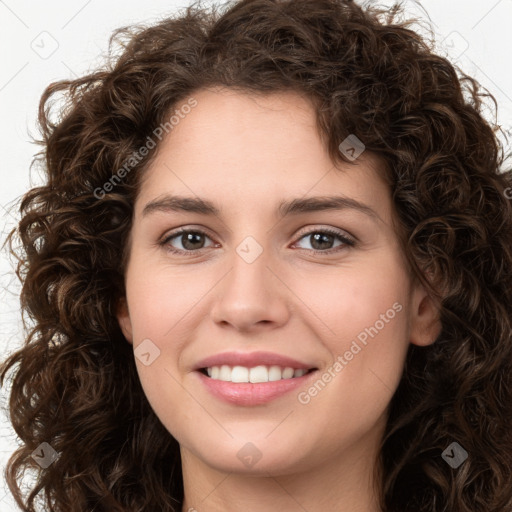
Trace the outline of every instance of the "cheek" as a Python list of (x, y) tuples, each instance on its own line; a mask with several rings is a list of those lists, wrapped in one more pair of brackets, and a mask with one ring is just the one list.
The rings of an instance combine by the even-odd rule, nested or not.
[(205, 298), (212, 286), (208, 279), (198, 278), (198, 274), (164, 266), (144, 266), (141, 261), (140, 265), (133, 264), (127, 276), (127, 293), (135, 343), (147, 337), (163, 340), (170, 335), (190, 312)]
[(332, 390), (337, 388), (341, 396), (352, 396), (355, 400), (346, 399), (355, 405), (354, 413), (358, 414), (357, 408), (365, 397), (373, 397), (379, 403), (390, 399), (400, 380), (409, 343), (409, 282), (405, 272), (390, 253), (387, 259), (384, 255), (377, 264), (346, 268), (338, 273), (308, 281), (309, 287), (301, 289), (298, 293), (304, 295), (308, 290), (307, 307), (315, 313), (314, 317), (309, 314), (318, 338), (331, 355), (333, 361), (338, 361), (338, 366), (330, 371), (334, 374)]
[(408, 323), (406, 311), (409, 300), (409, 281), (405, 271), (397, 261), (397, 256), (390, 251), (373, 258), (360, 258), (337, 268), (331, 268), (317, 272), (314, 276), (305, 272), (294, 281), (294, 291), (314, 314), (319, 331), (325, 333), (324, 339), (329, 341), (332, 349), (344, 349), (346, 343), (355, 338), (361, 333), (360, 339), (364, 341), (368, 329), (375, 333), (375, 328), (382, 334), (381, 338), (395, 338), (400, 333), (405, 334)]
[[(146, 396), (151, 405), (159, 417), (174, 409), (178, 404), (174, 402), (181, 396), (183, 390), (178, 383), (177, 367), (181, 352), (191, 328), (188, 319), (209, 289), (204, 280), (192, 279), (183, 274), (165, 267), (160, 267), (144, 264), (144, 259), (134, 257), (128, 270), (126, 282), (126, 289), (133, 335), (133, 349), (138, 375)], [(150, 353), (146, 358), (142, 355), (146, 353)]]

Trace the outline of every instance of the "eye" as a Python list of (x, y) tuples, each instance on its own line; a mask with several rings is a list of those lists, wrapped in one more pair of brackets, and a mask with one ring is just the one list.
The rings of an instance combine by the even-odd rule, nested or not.
[[(344, 234), (343, 232), (326, 228), (321, 229), (311, 230), (305, 233), (300, 237), (299, 241), (303, 239), (310, 240), (313, 252), (316, 254), (321, 253), (325, 254), (340, 251), (346, 246), (355, 246), (355, 241)], [(332, 244), (337, 239), (342, 242), (335, 247), (332, 247)]]
[[(180, 229), (180, 230), (171, 234), (163, 239), (160, 245), (165, 246), (167, 250), (173, 253), (190, 253), (202, 249), (201, 245), (204, 243), (204, 238), (210, 238), (202, 230), (192, 230)], [(183, 248), (176, 248), (171, 245), (172, 239), (177, 239), (182, 247)]]
[[(355, 246), (355, 241), (347, 236), (343, 232), (327, 228), (311, 230), (302, 234), (298, 240), (309, 239), (313, 249), (299, 249), (312, 251), (316, 254), (323, 254), (336, 252), (345, 248), (345, 246)], [(199, 229), (194, 230), (186, 229), (181, 229), (165, 237), (159, 244), (165, 247), (168, 252), (179, 254), (191, 254), (207, 247), (204, 247), (205, 238), (211, 240), (209, 236), (203, 231)], [(176, 247), (171, 243), (175, 238), (182, 247)], [(337, 238), (340, 242), (337, 246), (331, 247), (333, 243)], [(211, 243), (210, 247), (216, 245)]]

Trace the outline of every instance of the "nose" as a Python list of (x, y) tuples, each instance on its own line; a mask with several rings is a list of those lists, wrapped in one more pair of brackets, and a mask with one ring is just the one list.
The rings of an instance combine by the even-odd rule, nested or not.
[[(231, 267), (217, 288), (216, 298), (211, 312), (211, 316), (214, 322), (224, 328), (230, 326), (238, 331), (259, 331), (263, 329), (271, 329), (284, 325), (288, 320), (290, 290), (279, 271), (279, 266), (270, 256), (270, 251), (264, 249), (252, 262), (246, 253), (233, 250), (230, 261)], [(249, 252), (257, 248), (248, 244)]]

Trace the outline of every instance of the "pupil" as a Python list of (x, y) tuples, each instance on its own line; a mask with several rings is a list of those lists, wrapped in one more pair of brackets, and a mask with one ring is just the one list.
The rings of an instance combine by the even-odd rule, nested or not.
[[(320, 248), (322, 249), (326, 249), (330, 248), (329, 246), (332, 241), (332, 235), (326, 234), (318, 233), (313, 235), (314, 243), (312, 243), (313, 248), (315, 248), (315, 244), (320, 242)], [(321, 240), (323, 237), (324, 241), (322, 242)], [(325, 240), (326, 239), (329, 241), (325, 242)]]
[[(190, 249), (196, 249), (198, 248), (193, 245), (194, 241), (194, 237), (196, 237), (195, 243), (196, 241), (197, 243), (197, 237), (199, 237), (199, 242), (200, 242), (203, 235), (202, 235), (198, 233), (189, 233), (184, 235), (185, 237), (185, 241), (183, 244), (184, 247)], [(187, 247), (188, 243), (192, 243), (192, 246)]]

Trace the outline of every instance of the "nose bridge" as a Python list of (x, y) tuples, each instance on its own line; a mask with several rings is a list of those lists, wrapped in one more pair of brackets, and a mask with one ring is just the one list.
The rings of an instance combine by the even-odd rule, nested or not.
[(259, 242), (254, 235), (249, 235), (244, 237), (240, 243), (234, 247), (234, 252), (231, 259), (232, 267), (228, 280), (226, 292), (241, 298), (247, 303), (256, 302), (259, 298), (263, 299), (265, 295), (271, 295), (270, 290), (272, 286), (269, 278), (272, 274), (267, 267), (271, 265), (270, 250), (265, 241), (261, 240), (262, 236), (257, 236), (260, 240)]
[(247, 328), (256, 323), (283, 322), (287, 316), (286, 302), (283, 296), (284, 288), (274, 274), (271, 251), (263, 240), (257, 241), (264, 235), (246, 235), (234, 249), (230, 259), (230, 270), (221, 284), (221, 293), (217, 295), (217, 299), (212, 312), (216, 322), (227, 322), (238, 328)]

